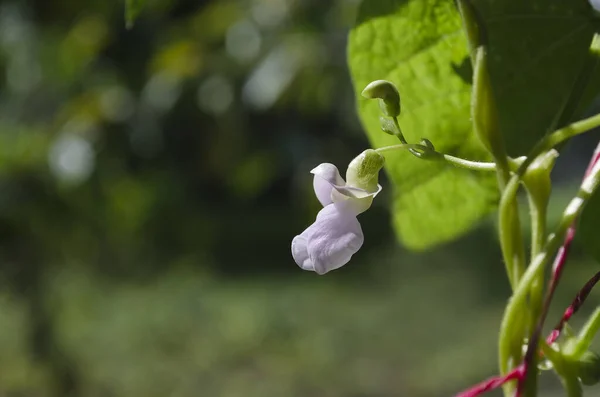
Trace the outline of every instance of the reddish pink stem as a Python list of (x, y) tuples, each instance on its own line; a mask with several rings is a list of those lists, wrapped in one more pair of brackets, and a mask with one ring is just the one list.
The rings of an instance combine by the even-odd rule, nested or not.
[[(562, 273), (570, 247), (575, 235), (575, 228), (573, 224), (568, 229), (565, 241), (558, 252), (552, 267), (552, 275), (550, 289), (553, 295)], [(560, 322), (555, 327), (546, 340), (548, 344), (555, 342), (559, 337), (564, 325), (579, 308), (583, 302), (578, 302), (586, 288), (595, 277), (595, 275), (583, 288), (572, 303), (566, 310)], [(594, 153), (584, 175), (584, 179), (588, 176), (594, 166), (600, 159), (600, 143)], [(583, 299), (584, 301), (589, 293), (589, 289)], [(593, 284), (590, 289), (593, 288)]]
[[(562, 246), (558, 249), (552, 268), (552, 275), (548, 289), (536, 327), (531, 336), (524, 359), (525, 368), (523, 377), (519, 379), (517, 388), (516, 397), (521, 397), (523, 393), (528, 373), (528, 368), (533, 366), (538, 348), (538, 344), (542, 330), (549, 308), (551, 302), (561, 277), (575, 234), (575, 226), (573, 223), (568, 229)], [(561, 320), (551, 335), (554, 340), (559, 336), (564, 324), (580, 307), (597, 281), (594, 276), (582, 289), (577, 295), (574, 301), (567, 309)], [(592, 169), (600, 158), (600, 143), (599, 143), (589, 163), (584, 175), (584, 179), (588, 176)]]
[[(575, 226), (573, 223), (568, 229), (562, 246), (558, 249), (552, 268), (552, 274), (549, 287), (543, 304), (541, 313), (536, 326), (531, 336), (524, 359), (525, 369), (523, 375), (518, 381), (516, 397), (521, 397), (523, 393), (528, 373), (528, 368), (533, 366), (538, 348), (538, 343), (549, 308), (551, 302), (561, 277), (575, 234)], [(593, 277), (582, 289), (577, 295), (574, 301), (567, 309), (561, 320), (548, 338), (548, 340), (553, 339), (552, 342), (556, 340), (560, 334), (565, 323), (579, 308), (585, 300), (591, 290), (598, 280)], [(591, 159), (584, 175), (584, 179), (587, 177), (596, 163), (600, 158), (600, 142)]]
[[(570, 248), (570, 247), (575, 235), (575, 228), (572, 224), (568, 230), (563, 244), (560, 248), (558, 252), (552, 267), (552, 277), (550, 283), (550, 298), (552, 297), (560, 279)], [(559, 337), (564, 325), (573, 314), (572, 305), (570, 305), (565, 312), (562, 319), (552, 331), (546, 340), (548, 344), (555, 342)]]
[[(524, 362), (504, 376), (498, 376), (492, 377), (456, 395), (455, 397), (476, 397), (485, 392), (493, 390), (501, 386), (507, 382), (516, 379), (519, 383), (517, 390), (517, 396), (524, 390), (522, 385), (528, 370), (527, 365), (532, 361), (528, 361), (526, 356)], [(584, 286), (578, 293), (575, 298), (565, 311), (560, 321), (550, 333), (546, 340), (548, 344), (555, 342), (558, 338), (566, 322), (578, 311), (585, 301), (593, 288), (600, 280), (600, 272), (597, 272)]]
[[(541, 315), (530, 341), (524, 360), (521, 364), (504, 376), (496, 376), (482, 382), (456, 395), (455, 397), (475, 397), (485, 392), (493, 390), (501, 386), (507, 382), (516, 379), (518, 382), (516, 397), (521, 397), (524, 389), (524, 382), (528, 373), (528, 369), (532, 364), (537, 347), (542, 328), (548, 311), (549, 306), (563, 271), (575, 234), (575, 228), (572, 224), (567, 231), (563, 244), (558, 251), (552, 266), (552, 274), (549, 287), (544, 302)], [(566, 310), (559, 322), (547, 337), (546, 342), (550, 344), (556, 341), (560, 335), (565, 324), (579, 309), (585, 301), (592, 289), (600, 279), (600, 272), (598, 272), (586, 283)], [(588, 176), (594, 166), (600, 159), (600, 143), (599, 143), (586, 170), (584, 178)]]
[[(536, 327), (531, 336), (524, 359), (525, 367), (523, 377), (519, 379), (517, 388), (516, 397), (521, 397), (524, 391), (526, 381), (528, 372), (528, 368), (534, 366), (535, 355), (538, 349), (538, 344), (544, 323), (547, 316), (548, 310), (563, 271), (570, 248), (575, 235), (575, 228), (573, 224), (568, 228), (563, 245), (559, 248), (552, 267), (552, 274), (549, 287), (542, 307), (542, 311), (538, 320)], [(558, 327), (553, 330), (547, 340), (553, 339), (554, 342), (559, 335), (565, 322), (562, 322)], [(568, 316), (566, 321), (573, 315), (572, 311)], [(570, 305), (566, 312), (572, 307)]]
[(517, 379), (521, 379), (524, 373), (524, 365), (522, 364), (503, 376), (498, 376), (492, 377), (456, 395), (455, 397), (475, 397), (485, 392), (493, 390), (501, 386), (505, 383), (512, 380)]
[(575, 298), (569, 306), (565, 311), (560, 321), (554, 328), (547, 340), (549, 343), (553, 343), (560, 335), (565, 323), (578, 311), (585, 301), (593, 288), (600, 280), (600, 272), (598, 272), (589, 280), (579, 292)]

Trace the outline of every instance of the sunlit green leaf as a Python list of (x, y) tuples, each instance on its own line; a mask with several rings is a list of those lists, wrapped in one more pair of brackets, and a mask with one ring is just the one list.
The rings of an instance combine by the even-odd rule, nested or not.
[[(472, 132), (469, 107), (472, 69), (459, 15), (452, 0), (389, 0), (385, 1), (363, 1), (357, 22), (350, 36), (349, 63), (357, 94), (372, 80), (385, 79), (394, 82), (400, 90), (403, 108), (400, 123), (408, 141), (417, 143), (421, 137), (430, 139), (438, 150), (463, 157), (482, 160), (487, 158), (485, 151)], [(474, 5), (483, 18), (489, 41), (490, 73), (499, 109), (500, 123), (508, 151), (513, 155), (524, 154), (552, 125), (570, 92), (584, 61), (594, 30), (593, 11), (586, 0), (561, 1), (551, 0), (541, 3), (524, 2), (519, 0), (475, 0)], [(420, 249), (454, 238), (468, 230), (494, 208), (497, 198), (494, 176), (479, 174), (417, 159), (406, 153), (390, 153), (387, 157), (387, 171), (396, 188), (393, 211), (394, 223), (402, 241), (411, 248)], [(360, 116), (372, 145), (377, 147), (397, 143), (394, 138), (382, 133), (379, 127), (379, 109), (375, 103), (361, 99), (358, 104)]]
[[(360, 92), (370, 81), (378, 79), (390, 80), (398, 86), (402, 102), (401, 126), (406, 137), (410, 142), (417, 142), (423, 137), (432, 140), (437, 150), (474, 159), (485, 159), (486, 152), (471, 131), (470, 114), (470, 89), (471, 67), (459, 16), (452, 1), (418, 1), (365, 1), (359, 12), (359, 19), (350, 37), (349, 60), (356, 91)], [(386, 156), (387, 172), (397, 188), (393, 207), (394, 223), (403, 242), (411, 248), (422, 249), (432, 244), (451, 239), (467, 230), (493, 208), (497, 198), (494, 176), (490, 174), (478, 174), (442, 164), (420, 160), (405, 152), (391, 152)], [(396, 139), (379, 131), (379, 108), (375, 102), (360, 99), (359, 112), (373, 146), (378, 147), (398, 143)]]

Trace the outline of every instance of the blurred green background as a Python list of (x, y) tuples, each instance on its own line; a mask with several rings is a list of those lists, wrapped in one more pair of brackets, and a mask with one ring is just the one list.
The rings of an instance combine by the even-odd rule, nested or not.
[[(345, 48), (358, 0), (151, 0), (131, 31), (124, 28), (123, 2), (100, 0), (1, 0), (0, 5), (0, 396), (181, 397), (193, 396), (250, 397), (314, 396), (327, 397), (448, 396), (496, 371), (496, 335), (508, 288), (491, 220), (461, 240), (425, 253), (409, 253), (398, 246), (390, 226), (388, 207), (391, 187), (387, 184), (371, 210), (361, 216), (366, 243), (347, 267), (323, 277), (299, 270), (290, 255), (290, 240), (312, 222), (320, 205), (313, 196), (310, 169), (322, 162), (334, 162), (341, 168), (368, 146), (356, 117), (355, 100), (346, 66)], [(568, 199), (594, 147), (594, 136), (571, 145), (560, 160), (556, 179), (561, 182), (553, 208), (554, 215)], [(576, 247), (551, 322), (596, 268)], [(599, 300), (592, 295), (587, 311)]]

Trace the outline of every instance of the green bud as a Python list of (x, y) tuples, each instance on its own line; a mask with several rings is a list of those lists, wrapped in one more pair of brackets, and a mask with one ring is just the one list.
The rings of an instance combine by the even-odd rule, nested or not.
[(553, 149), (546, 153), (537, 157), (528, 168), (523, 178), (525, 186), (538, 208), (546, 208), (547, 206), (551, 191), (551, 181), (550, 174), (559, 153)]
[(577, 363), (577, 375), (581, 381), (585, 385), (594, 385), (600, 381), (600, 357), (595, 353), (590, 351), (586, 351)]
[(368, 84), (362, 92), (362, 96), (368, 99), (379, 99), (379, 106), (384, 115), (388, 117), (397, 117), (400, 113), (401, 109), (400, 100), (400, 96), (398, 90), (394, 84), (385, 80), (377, 80)]
[(346, 182), (349, 186), (363, 189), (370, 193), (377, 191), (378, 179), (379, 172), (384, 165), (385, 159), (381, 154), (376, 151), (371, 149), (367, 149), (351, 161), (346, 172)]

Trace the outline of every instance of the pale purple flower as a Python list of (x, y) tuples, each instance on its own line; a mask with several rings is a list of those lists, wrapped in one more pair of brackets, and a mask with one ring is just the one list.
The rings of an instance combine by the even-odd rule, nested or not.
[(592, 6), (596, 11), (600, 12), (600, 0), (589, 0)]
[[(315, 194), (320, 202), (324, 207), (318, 214), (314, 223), (292, 241), (292, 255), (297, 264), (303, 269), (323, 274), (339, 268), (347, 263), (363, 244), (364, 238), (361, 227), (356, 217), (370, 207), (373, 199), (381, 189), (381, 185), (374, 183), (372, 188), (367, 190), (347, 184), (340, 175), (338, 170), (333, 164), (323, 163), (311, 171), (314, 175), (313, 185)], [(379, 171), (380, 165), (375, 171)]]

